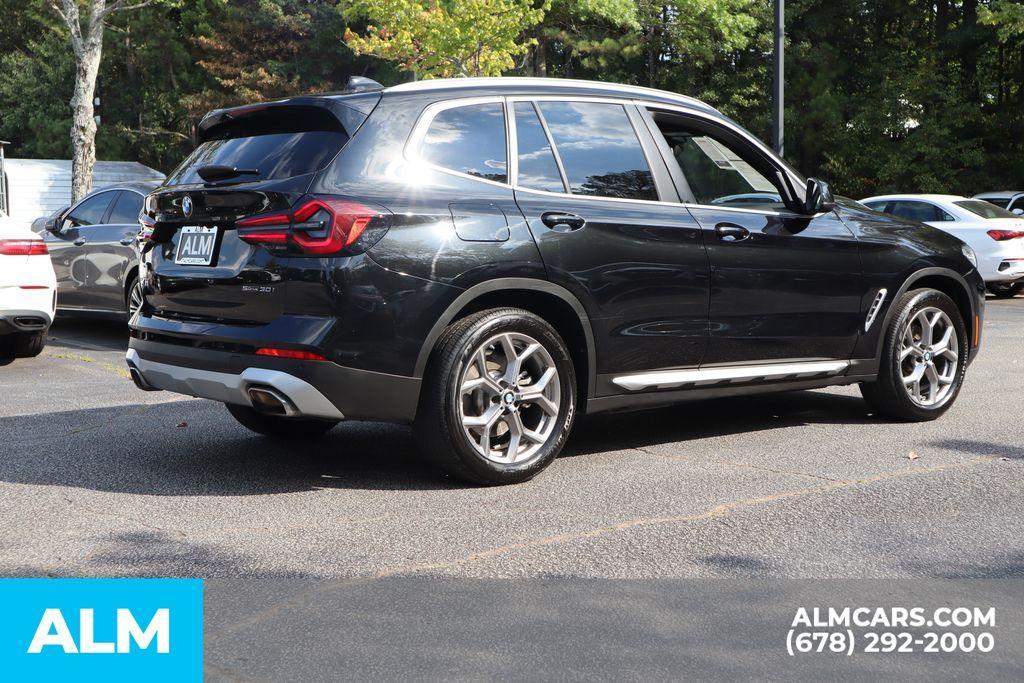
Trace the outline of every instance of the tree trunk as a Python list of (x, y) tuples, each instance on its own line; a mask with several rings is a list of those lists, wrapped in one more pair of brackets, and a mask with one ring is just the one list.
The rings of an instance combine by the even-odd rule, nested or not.
[(74, 90), (70, 103), (72, 111), (72, 122), (70, 136), (72, 147), (72, 201), (76, 202), (91, 191), (93, 171), (96, 159), (95, 139), (97, 128), (94, 113), (94, 100), (96, 80), (101, 59), (102, 49), (102, 41), (89, 41), (83, 49), (76, 65)]

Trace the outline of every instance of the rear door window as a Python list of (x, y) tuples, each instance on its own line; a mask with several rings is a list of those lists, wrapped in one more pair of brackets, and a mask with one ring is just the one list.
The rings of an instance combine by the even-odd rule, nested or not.
[(143, 196), (133, 191), (125, 190), (120, 193), (115, 203), (107, 222), (111, 224), (120, 225), (136, 224), (143, 206)]
[(463, 105), (442, 110), (434, 116), (419, 147), (418, 154), (421, 159), (445, 169), (496, 182), (504, 183), (508, 182), (507, 169), (507, 149), (504, 110), (502, 103), (486, 103)]
[(518, 102), (514, 106), (518, 152), (517, 161), (517, 184), (522, 187), (551, 192), (563, 193), (565, 189), (556, 159), (544, 128), (531, 102)]
[(313, 173), (325, 167), (348, 141), (349, 137), (342, 125), (334, 115), (324, 109), (316, 107), (281, 107), (258, 110), (253, 113), (241, 112), (204, 132), (206, 138), (168, 177), (166, 185), (192, 184), (204, 182), (197, 172), (202, 166), (225, 166), (250, 171), (228, 181), (241, 182), (282, 179)]
[(658, 200), (658, 196), (652, 173), (637, 135), (623, 106), (613, 103), (543, 101), (537, 104), (545, 119), (560, 157), (573, 194), (631, 199)]

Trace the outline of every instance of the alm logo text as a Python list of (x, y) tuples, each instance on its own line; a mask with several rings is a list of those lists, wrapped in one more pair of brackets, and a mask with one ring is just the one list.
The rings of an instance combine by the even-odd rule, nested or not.
[(118, 608), (115, 615), (116, 641), (96, 641), (95, 636), (95, 617), (93, 608), (78, 609), (79, 637), (76, 641), (61, 610), (57, 608), (46, 608), (26, 653), (31, 654), (42, 654), (45, 648), (61, 648), (65, 654), (127, 654), (131, 652), (133, 641), (136, 650), (147, 650), (155, 643), (156, 653), (170, 654), (170, 612), (168, 608), (159, 608), (143, 629), (129, 609)]

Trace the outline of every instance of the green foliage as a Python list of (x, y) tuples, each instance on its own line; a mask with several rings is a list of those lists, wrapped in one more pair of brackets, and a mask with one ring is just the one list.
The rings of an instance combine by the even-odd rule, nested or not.
[(404, 69), (424, 77), (481, 76), (497, 76), (515, 67), (514, 58), (526, 52), (532, 42), (518, 40), (522, 33), (543, 20), (544, 7), (534, 8), (532, 0), (357, 0), (351, 10), (351, 17), (363, 17), (371, 21), (363, 36), (350, 29), (344, 33), (345, 43), (357, 54), (368, 55), (399, 62)]
[(992, 0), (990, 7), (979, 6), (979, 20), (985, 24), (998, 27), (999, 38), (1002, 42), (1007, 42), (1024, 34), (1024, 5), (1018, 0)]
[[(103, 106), (97, 142), (100, 158), (137, 159), (166, 171), (188, 152), (193, 123), (211, 108), (302, 93), (340, 89), (351, 74), (368, 75), (388, 85), (409, 79), (408, 69), (423, 77), (469, 74), (547, 75), (648, 85), (698, 97), (719, 108), (764, 139), (770, 129), (773, 0), (677, 0), (669, 5), (646, 0), (361, 0), (339, 6), (338, 0), (189, 0), (173, 6), (161, 4), (114, 16), (108, 29), (99, 83)], [(842, 194), (857, 197), (891, 190), (972, 193), (986, 189), (1024, 185), (1024, 1), (1007, 0), (787, 0), (787, 158), (804, 173), (824, 177)], [(12, 140), (11, 156), (67, 157), (72, 62), (63, 28), (45, 0), (0, 0), (0, 139)]]

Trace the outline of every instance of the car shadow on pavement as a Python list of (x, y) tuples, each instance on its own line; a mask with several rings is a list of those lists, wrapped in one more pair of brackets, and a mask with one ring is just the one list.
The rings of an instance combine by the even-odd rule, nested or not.
[(860, 397), (812, 391), (727, 398), (692, 402), (663, 408), (621, 413), (602, 414), (585, 418), (579, 421), (563, 453), (563, 457), (589, 454), (613, 449), (640, 448), (735, 434), (755, 432), (813, 424), (871, 424), (879, 421)]
[[(237, 496), (279, 494), (329, 488), (368, 490), (442, 490), (464, 486), (428, 465), (418, 453), (410, 428), (380, 423), (342, 423), (324, 437), (311, 441), (279, 441), (256, 436), (234, 423), (222, 406), (206, 401), (185, 400), (145, 406), (135, 405), (0, 418), (0, 433), (13, 436), (0, 444), (0, 481), (38, 485), (54, 485), (133, 494), (173, 496)], [(856, 424), (872, 422), (861, 399), (822, 392), (732, 399), (581, 420), (568, 442), (564, 457), (816, 423)]]
[(932, 446), (948, 450), (952, 450), (971, 455), (988, 456), (996, 456), (1014, 459), (1024, 459), (1024, 447), (1013, 445), (963, 439), (944, 439), (931, 442)]
[(129, 340), (127, 323), (123, 320), (99, 319), (76, 316), (60, 312), (48, 333), (47, 345), (51, 347), (84, 350), (119, 351), (123, 352), (127, 349)]

